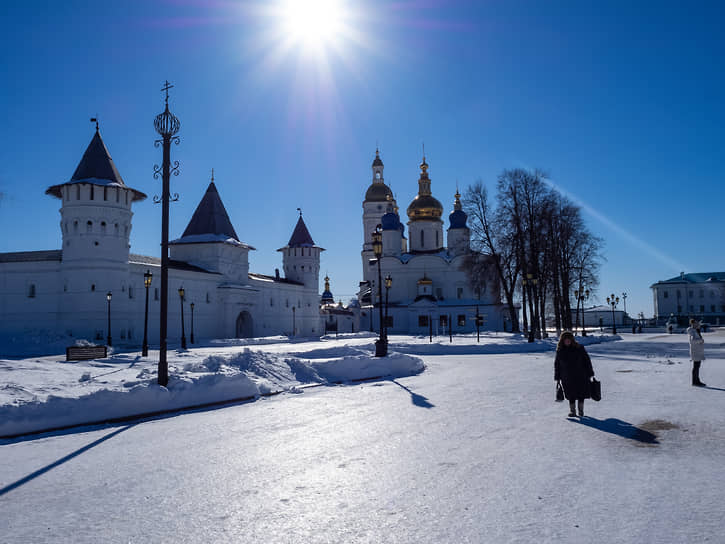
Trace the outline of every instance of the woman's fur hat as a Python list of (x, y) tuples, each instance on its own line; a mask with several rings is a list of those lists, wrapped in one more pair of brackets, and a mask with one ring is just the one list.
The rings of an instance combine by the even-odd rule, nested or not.
[(577, 343), (573, 333), (570, 331), (564, 331), (561, 335), (557, 345), (557, 351), (561, 349), (565, 345), (564, 342), (567, 338), (571, 339), (571, 345), (573, 346), (577, 345)]

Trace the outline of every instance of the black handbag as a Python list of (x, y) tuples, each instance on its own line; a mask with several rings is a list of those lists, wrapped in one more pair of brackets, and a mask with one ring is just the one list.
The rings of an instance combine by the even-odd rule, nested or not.
[(560, 382), (557, 382), (556, 389), (556, 393), (555, 398), (556, 402), (562, 402), (564, 399), (564, 393), (562, 385)]
[(590, 392), (592, 400), (597, 401), (601, 401), (601, 382), (593, 378), (590, 385)]

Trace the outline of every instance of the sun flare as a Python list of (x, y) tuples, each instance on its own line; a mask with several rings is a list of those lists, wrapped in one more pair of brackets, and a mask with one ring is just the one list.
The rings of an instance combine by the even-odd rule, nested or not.
[(343, 25), (343, 15), (340, 0), (282, 0), (281, 13), (284, 31), (289, 39), (298, 46), (317, 49), (335, 45)]

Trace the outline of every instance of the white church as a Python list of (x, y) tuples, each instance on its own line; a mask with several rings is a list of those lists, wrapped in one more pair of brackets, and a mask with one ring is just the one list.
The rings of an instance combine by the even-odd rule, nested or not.
[[(143, 338), (146, 289), (143, 275), (150, 275), (148, 332), (150, 346), (159, 346), (159, 298), (160, 258), (130, 253), (129, 241), (132, 225), (132, 206), (146, 198), (145, 194), (125, 184), (96, 127), (96, 131), (70, 181), (48, 187), (45, 193), (59, 199), (62, 248), (56, 250), (0, 253), (0, 335), (7, 337), (22, 336), (68, 337), (69, 345), (80, 338), (102, 344), (110, 335), (113, 345), (139, 346)], [(282, 252), (283, 274), (265, 275), (250, 272), (248, 254), (254, 248), (240, 240), (229, 219), (212, 177), (212, 181), (182, 235), (170, 243), (168, 340), (172, 344), (180, 340), (182, 333), (182, 304), (186, 337), (198, 339), (284, 335), (320, 336), (324, 327), (320, 312), (319, 273), (321, 248), (315, 244), (300, 214), (288, 243), (277, 251)]]
[[(506, 311), (501, 302), (498, 278), (491, 260), (486, 272), (485, 287), (474, 294), (465, 272), (461, 268), (465, 256), (470, 253), (470, 230), (457, 191), (445, 240), (443, 232), (443, 205), (432, 195), (427, 163), (424, 156), (420, 168), (418, 193), (407, 208), (408, 238), (399, 215), (397, 203), (391, 190), (384, 182), (384, 165), (377, 150), (372, 166), (372, 182), (368, 188), (363, 203), (363, 218), (364, 240), (362, 251), (362, 278), (358, 298), (361, 308), (360, 327), (378, 331), (380, 322), (379, 305), (388, 299), (386, 321), (389, 333), (427, 334), (444, 334), (455, 333), (476, 331), (476, 315), (482, 316), (482, 330), (503, 330)], [(378, 227), (382, 232), (382, 256), (380, 260), (380, 275), (373, 250), (372, 234)], [(386, 294), (385, 279), (388, 275), (392, 282)], [(379, 276), (383, 283), (379, 291)]]

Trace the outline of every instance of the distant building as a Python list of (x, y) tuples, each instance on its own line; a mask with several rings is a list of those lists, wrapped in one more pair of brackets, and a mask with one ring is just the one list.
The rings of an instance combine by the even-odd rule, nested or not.
[[(146, 194), (125, 185), (97, 129), (75, 172), (69, 181), (49, 187), (45, 193), (60, 200), (60, 226), (62, 234), (62, 248), (56, 250), (0, 253), (0, 334), (13, 337), (59, 336), (103, 342), (110, 333), (114, 345), (140, 345), (143, 337), (145, 295), (144, 274), (148, 271), (153, 275), (149, 293), (149, 340), (152, 345), (159, 342), (160, 258), (130, 253), (129, 241), (132, 224), (132, 204), (145, 200)], [(193, 302), (194, 338), (219, 338), (279, 335), (321, 335), (323, 330), (318, 291), (320, 253), (325, 250), (315, 244), (300, 214), (288, 244), (281, 249), (284, 274), (267, 275), (249, 272), (248, 253), (255, 248), (240, 241), (230, 221), (213, 179), (181, 237), (170, 242), (168, 340), (174, 342), (181, 338), (181, 304), (185, 306), (185, 333), (190, 338)], [(110, 306), (111, 331), (108, 332), (109, 293), (111, 297)], [(185, 292), (183, 301), (177, 291), (182, 286)]]
[(504, 330), (507, 313), (500, 299), (500, 287), (493, 259), (486, 254), (479, 257), (486, 262), (485, 283), (480, 292), (474, 292), (462, 266), (465, 257), (470, 254), (470, 232), (458, 192), (449, 219), (449, 226), (444, 240), (443, 206), (432, 194), (427, 162), (424, 157), (420, 167), (418, 194), (407, 208), (408, 234), (407, 238), (392, 191), (385, 183), (383, 175), (384, 165), (377, 150), (372, 166), (372, 182), (366, 192), (363, 204), (364, 241), (362, 249), (362, 278), (359, 295), (361, 327), (377, 331), (380, 324), (379, 305), (387, 299), (385, 285), (379, 286), (378, 264), (374, 258), (372, 234), (379, 224), (382, 231), (381, 277), (391, 276), (387, 324), (390, 333), (428, 334), (431, 330), (435, 333), (447, 334), (450, 322), (454, 333), (475, 331), (477, 311), (482, 317), (484, 330)]
[(654, 315), (658, 325), (664, 325), (672, 315), (679, 326), (685, 326), (691, 318), (695, 318), (703, 322), (715, 325), (725, 324), (725, 272), (695, 273), (686, 274), (682, 272), (679, 276), (652, 284), (650, 287), (653, 291), (654, 307)]
[(623, 310), (615, 309), (613, 313), (611, 306), (601, 305), (579, 310), (578, 321), (577, 320), (577, 314), (575, 309), (572, 310), (572, 324), (576, 325), (578, 323), (588, 328), (603, 327), (612, 327), (613, 322), (618, 327), (622, 327), (625, 323), (625, 314)]

